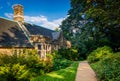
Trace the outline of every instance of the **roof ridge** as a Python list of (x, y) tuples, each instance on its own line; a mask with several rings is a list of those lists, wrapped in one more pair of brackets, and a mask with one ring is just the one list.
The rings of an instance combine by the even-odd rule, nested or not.
[[(56, 31), (51, 29), (38, 25), (34, 24), (32, 25), (38, 26), (45, 29), (50, 30), (55, 32)], [(29, 22), (28, 24), (30, 24)]]
[(10, 19), (8, 19), (4, 17), (0, 17), (0, 19), (8, 20), (9, 21), (14, 22), (18, 22)]

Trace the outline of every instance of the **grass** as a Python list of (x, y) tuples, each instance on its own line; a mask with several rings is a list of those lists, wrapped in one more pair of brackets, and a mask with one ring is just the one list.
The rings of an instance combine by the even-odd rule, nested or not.
[(78, 65), (79, 62), (73, 62), (73, 63), (70, 67), (56, 71), (49, 73), (48, 73), (44, 75), (33, 78), (31, 81), (75, 81), (76, 74)]

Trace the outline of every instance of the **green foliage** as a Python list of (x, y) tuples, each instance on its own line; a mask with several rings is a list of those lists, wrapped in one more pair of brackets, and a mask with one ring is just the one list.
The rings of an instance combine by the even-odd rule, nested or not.
[[(59, 54), (58, 51), (55, 51), (51, 54), (47, 54), (46, 57), (47, 55), (47, 60), (49, 64), (48, 65), (48, 66), (51, 65), (52, 69), (50, 67), (49, 69), (53, 70), (51, 71), (58, 70), (59, 70), (67, 67), (71, 65), (72, 61), (66, 59)], [(46, 68), (45, 66), (44, 68)]]
[(107, 46), (103, 46), (105, 47), (100, 47), (93, 51), (93, 53), (92, 51), (88, 57), (88, 59), (87, 59), (89, 63), (91, 63), (92, 68), (94, 69), (97, 75), (98, 79), (100, 79), (100, 81), (119, 81), (120, 79), (120, 60), (119, 62), (120, 56), (120, 52), (114, 53), (113, 52), (111, 48)]
[(69, 16), (62, 22), (61, 28), (63, 32), (65, 38), (71, 41), (73, 47), (79, 50), (81, 50), (77, 52), (84, 58), (86, 58), (87, 55), (85, 54), (89, 53), (94, 50), (98, 47), (101, 47), (106, 45), (112, 47), (113, 51), (117, 52), (118, 51), (120, 50), (120, 34), (119, 36), (120, 30), (120, 22), (119, 24), (120, 18), (120, 8), (119, 10), (120, 1), (116, 0), (81, 0), (70, 0), (71, 2), (71, 8), (68, 12)]
[[(14, 52), (14, 54), (10, 56), (6, 54), (2, 55), (0, 55), (0, 81), (29, 81), (30, 79), (39, 75), (42, 75), (46, 73), (50, 72), (54, 70), (57, 70), (65, 68), (69, 66), (72, 62), (61, 57), (63, 56), (59, 55), (57, 51), (55, 51), (55, 52), (51, 54), (47, 54), (46, 57), (46, 59), (40, 59), (38, 55), (36, 50), (26, 50), (25, 48), (24, 52), (23, 52), (19, 54), (16, 52)], [(76, 50), (72, 50), (72, 52), (76, 52)]]
[(0, 55), (0, 61), (1, 59), (0, 64), (1, 65), (6, 64), (10, 64), (8, 63), (13, 64), (20, 63), (22, 65), (26, 64), (28, 67), (32, 67), (33, 64), (39, 61), (38, 54), (37, 56), (37, 51), (35, 50), (29, 50), (25, 49), (23, 53), (19, 54), (21, 53), (18, 54), (17, 52), (12, 53), (14, 54), (10, 56), (11, 55), (6, 54)]
[(116, 53), (112, 55), (108, 56), (102, 60), (101, 60), (98, 62), (92, 64), (93, 69), (95, 70), (98, 77), (101, 81), (120, 81), (120, 60), (119, 62), (120, 58), (120, 52), (119, 52), (117, 53)]
[(62, 48), (58, 50), (58, 54), (62, 56), (62, 57), (67, 59), (70, 60), (78, 60), (79, 59), (79, 55), (77, 50), (73, 48), (67, 48), (69, 49)]
[(112, 53), (112, 49), (110, 47), (106, 46), (102, 47), (100, 47), (95, 50), (89, 54), (88, 58), (87, 59), (89, 63), (93, 63), (101, 60), (102, 59), (103, 59), (109, 55), (113, 54)]
[[(1, 79), (6, 79), (2, 81), (10, 80), (8, 79), (11, 78), (11, 81), (21, 80), (24, 81), (24, 79), (28, 81), (29, 79), (30, 81), (30, 78), (43, 74), (47, 72), (50, 72), (52, 70), (53, 64), (52, 60), (47, 59), (45, 60), (41, 60), (38, 55), (36, 50), (24, 50), (24, 52), (20, 54), (19, 55), (16, 51), (13, 55), (9, 56), (7, 54), (1, 55), (0, 56), (0, 62), (1, 72), (5, 73), (4, 74), (0, 74), (0, 77), (4, 77)], [(51, 58), (50, 56), (49, 58)], [(28, 75), (29, 73), (29, 77)], [(5, 75), (7, 76), (4, 76)]]
[[(86, 19), (92, 19), (92, 21), (91, 23), (90, 21), (88, 26), (92, 28), (95, 27), (95, 32), (97, 28), (101, 34), (99, 34), (99, 36), (103, 36), (101, 37), (103, 38), (107, 38), (108, 39), (110, 43), (109, 44), (114, 50), (115, 51), (119, 51), (118, 49), (120, 45), (120, 41), (119, 40), (120, 36), (118, 36), (118, 35), (120, 31), (120, 24), (117, 22), (120, 21), (120, 17), (119, 15), (120, 13), (118, 8), (119, 8), (120, 1), (114, 0), (105, 0), (101, 1), (98, 0), (94, 1), (92, 2), (91, 0), (91, 3), (87, 3), (92, 6), (90, 7), (85, 11), (86, 15)], [(101, 39), (102, 38), (100, 37), (98, 39), (98, 34), (97, 33), (92, 36), (95, 38), (97, 38), (97, 40)]]
[(4, 66), (0, 66), (0, 81), (24, 81), (29, 80), (29, 69), (26, 68), (26, 65), (20, 65), (19, 63), (17, 64), (5, 64)]
[(77, 69), (79, 62), (74, 62), (71, 64), (72, 65), (64, 69), (59, 70), (52, 72), (48, 73), (44, 75), (39, 76), (32, 79), (30, 80), (33, 81), (75, 81), (75, 80)]
[(52, 71), (53, 63), (50, 61), (39, 61), (39, 62), (34, 64), (33, 67), (29, 67), (32, 68), (30, 70), (33, 74), (33, 76), (41, 75), (42, 74)]
[(66, 59), (58, 58), (59, 59), (54, 59), (53, 66), (53, 70), (58, 70), (63, 69), (69, 66), (71, 66), (69, 65), (73, 63), (71, 61)]

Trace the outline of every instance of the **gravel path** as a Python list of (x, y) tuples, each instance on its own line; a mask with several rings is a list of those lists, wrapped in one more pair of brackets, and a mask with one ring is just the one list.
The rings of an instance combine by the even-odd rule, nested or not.
[(77, 71), (76, 78), (76, 80), (74, 81), (97, 81), (95, 73), (90, 66), (87, 61), (81, 61), (79, 64)]

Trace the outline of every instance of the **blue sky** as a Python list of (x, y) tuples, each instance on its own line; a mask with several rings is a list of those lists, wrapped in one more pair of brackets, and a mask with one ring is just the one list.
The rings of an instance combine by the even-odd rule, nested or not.
[(35, 23), (33, 24), (41, 25), (45, 27), (49, 27), (49, 29), (54, 29), (61, 24), (62, 20), (66, 18), (67, 17), (67, 13), (70, 8), (70, 0), (0, 0), (0, 16), (3, 17), (7, 18), (12, 19), (13, 13), (12, 5), (16, 4), (20, 4), (24, 6), (24, 10), (25, 20), (26, 22)]

